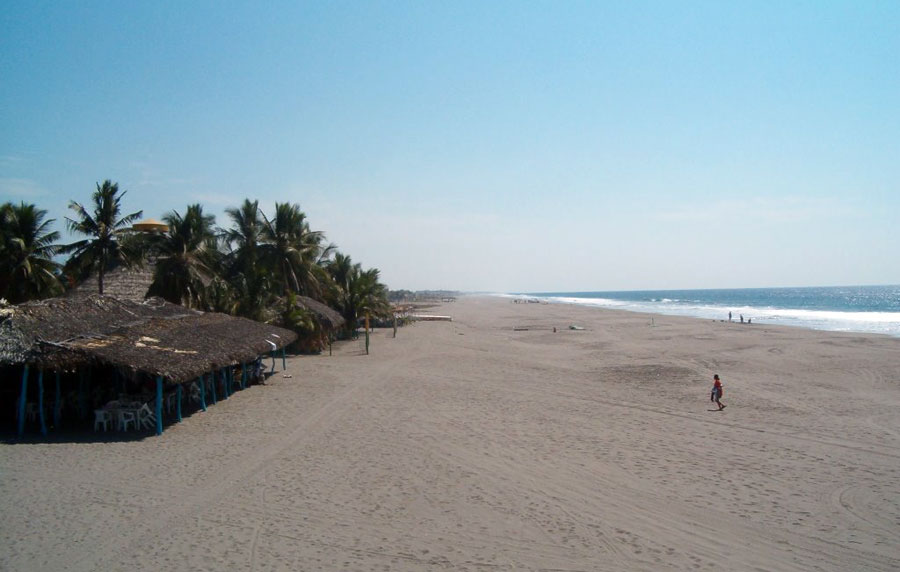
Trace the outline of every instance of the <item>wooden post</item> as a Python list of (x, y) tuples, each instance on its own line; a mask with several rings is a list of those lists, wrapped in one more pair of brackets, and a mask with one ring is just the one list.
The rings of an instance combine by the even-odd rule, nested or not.
[(18, 436), (22, 438), (24, 431), (26, 410), (27, 392), (27, 385), (29, 369), (29, 365), (25, 364), (23, 368), (20, 397), (18, 409), (19, 413), (18, 418)]
[(365, 318), (365, 341), (366, 355), (369, 355), (369, 341), (370, 343), (369, 334), (369, 315), (367, 311)]
[(156, 381), (156, 405), (155, 409), (156, 415), (156, 434), (161, 435), (163, 431), (162, 414), (163, 388), (163, 380), (162, 376), (157, 376)]
[(393, 315), (393, 338), (396, 338), (397, 330), (397, 317), (396, 313), (394, 314)]
[(200, 389), (201, 407), (203, 411), (207, 411), (207, 408), (205, 394), (205, 381), (202, 375), (198, 378), (198, 382)]
[(61, 386), (61, 373), (58, 369), (55, 376), (56, 388), (56, 398), (54, 410), (54, 427), (58, 428), (60, 424), (61, 410), (62, 405)]
[(47, 430), (45, 420), (43, 402), (43, 367), (39, 368), (38, 385), (39, 390), (38, 399), (38, 409), (40, 424), (41, 435), (47, 435)]
[(177, 421), (180, 422), (182, 421), (182, 384), (178, 384), (176, 390), (177, 394), (176, 405), (176, 411)]

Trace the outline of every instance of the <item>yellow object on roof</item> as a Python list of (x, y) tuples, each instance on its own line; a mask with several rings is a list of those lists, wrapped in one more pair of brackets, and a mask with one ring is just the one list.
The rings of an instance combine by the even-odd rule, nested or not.
[(168, 232), (168, 225), (160, 221), (151, 218), (135, 223), (131, 228), (136, 231), (149, 232)]

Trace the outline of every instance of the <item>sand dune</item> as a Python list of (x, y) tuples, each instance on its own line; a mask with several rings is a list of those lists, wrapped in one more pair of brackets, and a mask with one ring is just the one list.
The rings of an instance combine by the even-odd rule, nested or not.
[[(502, 299), (470, 297), (434, 310), (455, 321), (420, 323), (398, 332), (375, 331), (368, 357), (358, 341), (336, 346), (335, 355), (289, 359), (289, 379), (277, 374), (267, 386), (250, 388), (156, 436), (133, 442), (0, 445), (0, 504), (4, 516), (0, 534), (0, 569), (7, 570), (704, 570), (897, 570), (900, 561), (900, 339), (659, 316), (645, 315), (563, 305), (512, 304)], [(724, 378), (726, 411), (713, 411), (708, 399), (713, 372)]]

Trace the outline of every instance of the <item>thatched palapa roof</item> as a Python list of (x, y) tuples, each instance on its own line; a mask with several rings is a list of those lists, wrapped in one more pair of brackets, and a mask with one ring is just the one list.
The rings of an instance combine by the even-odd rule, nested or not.
[(330, 329), (336, 329), (340, 327), (345, 323), (345, 319), (340, 313), (328, 306), (314, 299), (304, 296), (296, 296), (296, 303), (300, 306), (316, 315), (319, 322)]
[[(104, 276), (104, 295), (113, 297), (122, 300), (130, 300), (136, 302), (141, 302), (145, 299), (153, 279), (154, 266), (148, 262), (141, 266), (119, 266), (108, 271)], [(91, 276), (66, 293), (66, 297), (84, 297), (98, 294), (98, 274), (94, 272)]]
[(59, 298), (0, 308), (0, 365), (34, 364), (50, 368), (66, 368), (91, 363), (98, 363), (167, 378), (170, 382), (183, 382), (228, 365), (251, 361), (258, 356), (283, 347), (294, 341), (296, 334), (289, 330), (223, 314), (198, 312), (154, 298), (141, 303), (94, 295), (83, 298)]

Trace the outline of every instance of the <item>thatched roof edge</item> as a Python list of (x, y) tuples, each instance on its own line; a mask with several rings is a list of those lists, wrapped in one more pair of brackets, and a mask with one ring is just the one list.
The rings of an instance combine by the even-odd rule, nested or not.
[(296, 334), (290, 330), (224, 314), (197, 312), (156, 299), (137, 304), (100, 295), (83, 299), (71, 298), (25, 304), (0, 310), (0, 366), (28, 363), (50, 368), (68, 368), (90, 363), (99, 363), (155, 376), (160, 375), (174, 382), (181, 382), (225, 366), (251, 361), (260, 355), (285, 347), (296, 339)]
[(296, 296), (296, 303), (302, 307), (317, 315), (320, 322), (333, 329), (337, 329), (345, 323), (345, 318), (339, 312), (317, 300), (304, 296)]

